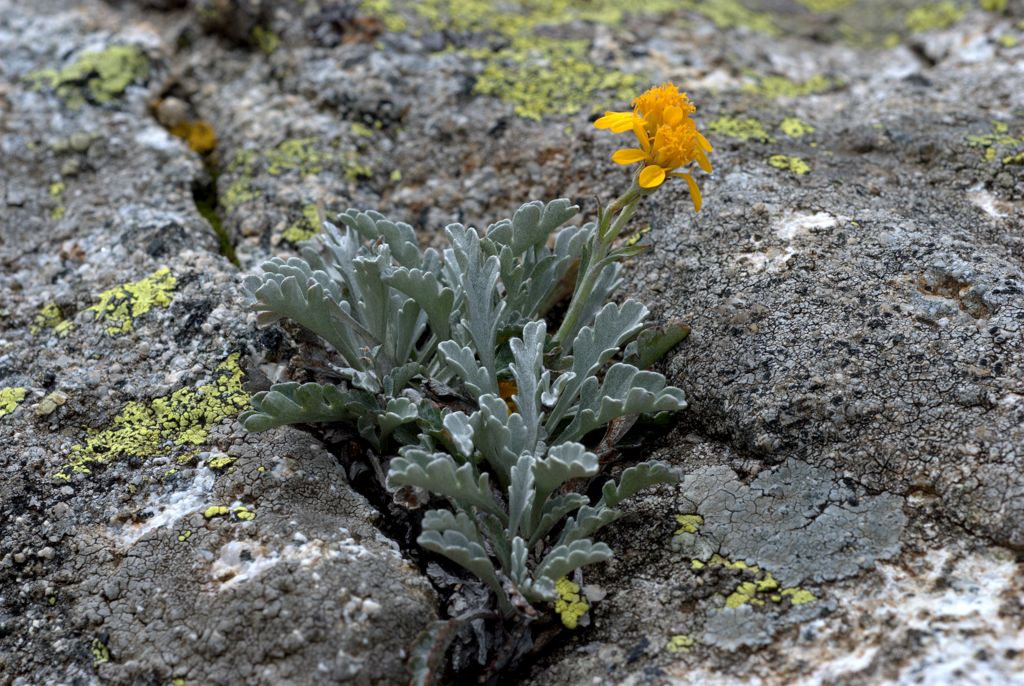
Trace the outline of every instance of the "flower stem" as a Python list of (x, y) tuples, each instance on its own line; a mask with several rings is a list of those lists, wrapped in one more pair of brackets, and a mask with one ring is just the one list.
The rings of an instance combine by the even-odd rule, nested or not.
[(635, 211), (639, 200), (649, 192), (639, 186), (635, 178), (632, 186), (599, 215), (598, 225), (593, 235), (585, 266), (585, 271), (578, 282), (568, 309), (558, 330), (551, 341), (560, 347), (574, 330), (580, 317), (601, 274), (608, 265), (605, 260), (614, 242), (623, 230)]

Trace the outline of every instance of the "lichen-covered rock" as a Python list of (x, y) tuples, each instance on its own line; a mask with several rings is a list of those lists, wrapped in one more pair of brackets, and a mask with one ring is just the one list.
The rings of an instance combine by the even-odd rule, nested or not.
[(700, 215), (669, 185), (643, 206), (634, 221), (652, 249), (625, 270), (630, 288), (663, 317), (687, 319), (694, 331), (663, 366), (692, 404), (654, 451), (681, 471), (683, 481), (640, 498), (608, 534), (618, 561), (564, 582), (563, 611), (576, 634), (516, 678), (525, 683), (826, 684), (1012, 682), (1024, 671), (1018, 552), (1024, 544), (1024, 331), (1024, 157), (1024, 12), (1019, 3), (848, 0), (494, 3), (480, 1), (144, 0), (125, 3), (0, 0), (0, 519), (0, 672), (3, 683), (395, 683), (404, 681), (403, 650), (439, 607), (430, 586), (387, 537), (388, 522), (352, 490), (341, 468), (316, 437), (293, 430), (246, 437), (233, 420), (250, 393), (310, 362), (287, 365), (297, 348), (282, 329), (256, 331), (237, 296), (238, 274), (269, 254), (288, 254), (316, 231), (320, 212), (369, 207), (413, 224), (427, 241), (449, 220), (485, 226), (531, 198), (574, 197), (587, 217), (628, 183), (626, 172), (605, 161), (621, 140), (593, 129), (591, 119), (652, 82), (674, 79), (698, 104), (697, 121), (716, 147)]

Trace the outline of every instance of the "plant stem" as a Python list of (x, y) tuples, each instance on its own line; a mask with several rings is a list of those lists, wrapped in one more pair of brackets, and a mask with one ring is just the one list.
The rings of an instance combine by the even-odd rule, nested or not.
[(600, 214), (597, 228), (593, 235), (585, 272), (578, 282), (568, 309), (558, 330), (552, 340), (557, 345), (563, 345), (566, 338), (573, 332), (579, 319), (602, 272), (607, 265), (604, 261), (613, 244), (635, 211), (638, 201), (647, 193), (634, 178), (632, 186)]

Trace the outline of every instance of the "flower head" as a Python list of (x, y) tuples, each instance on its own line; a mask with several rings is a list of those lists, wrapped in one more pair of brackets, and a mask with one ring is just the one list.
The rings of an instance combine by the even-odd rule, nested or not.
[(680, 92), (671, 82), (652, 88), (634, 99), (632, 112), (608, 112), (594, 123), (597, 128), (610, 130), (614, 133), (634, 132), (639, 144), (639, 148), (622, 148), (611, 156), (616, 163), (626, 165), (642, 162), (644, 166), (640, 172), (638, 181), (641, 187), (651, 189), (658, 187), (670, 176), (683, 178), (687, 182), (695, 210), (700, 211), (701, 197), (699, 188), (688, 169), (695, 162), (706, 172), (713, 170), (706, 154), (712, 151), (712, 146), (698, 130), (690, 116), (696, 109), (685, 94)]

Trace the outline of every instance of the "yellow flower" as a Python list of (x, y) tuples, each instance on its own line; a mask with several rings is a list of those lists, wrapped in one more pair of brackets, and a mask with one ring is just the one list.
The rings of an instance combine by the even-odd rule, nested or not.
[(699, 211), (701, 206), (700, 190), (688, 169), (695, 162), (707, 173), (713, 170), (706, 154), (712, 151), (712, 146), (698, 130), (690, 115), (696, 110), (685, 94), (680, 92), (671, 82), (652, 88), (634, 99), (632, 112), (608, 112), (594, 123), (597, 128), (611, 130), (614, 134), (632, 130), (639, 142), (640, 148), (624, 148), (615, 152), (611, 159), (619, 164), (626, 165), (643, 162), (644, 166), (639, 175), (639, 184), (642, 188), (651, 189), (658, 187), (670, 176), (683, 178), (687, 182), (695, 210)]

